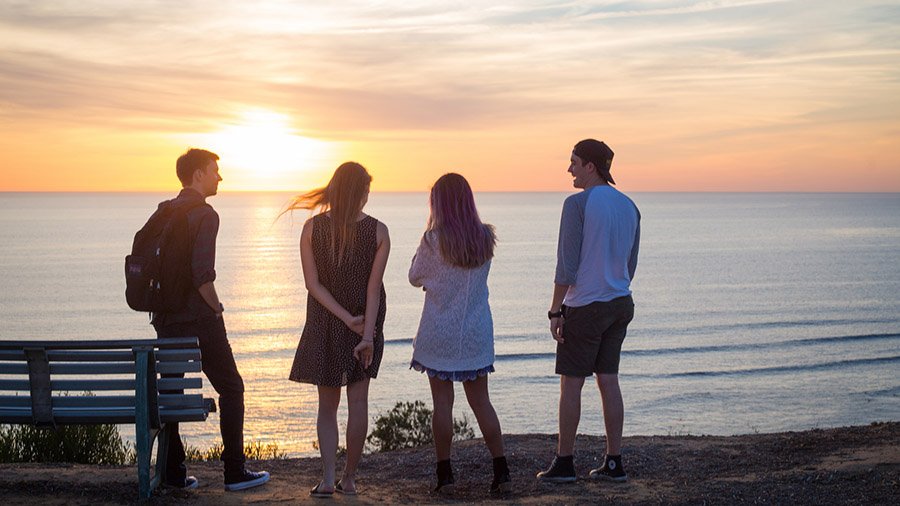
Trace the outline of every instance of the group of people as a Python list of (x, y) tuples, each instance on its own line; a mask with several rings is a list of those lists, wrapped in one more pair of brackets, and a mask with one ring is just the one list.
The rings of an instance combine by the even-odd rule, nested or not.
[[(370, 380), (376, 378), (383, 354), (386, 298), (382, 281), (391, 247), (387, 226), (364, 212), (372, 178), (362, 165), (349, 161), (339, 166), (326, 186), (295, 197), (281, 214), (300, 209), (319, 212), (306, 221), (300, 235), (300, 257), (308, 296), (307, 317), (289, 376), (291, 380), (318, 386), (317, 435), (322, 464), (322, 478), (308, 493), (315, 498), (358, 493), (355, 480), (368, 428), (368, 392)], [(558, 447), (550, 467), (536, 475), (542, 481), (563, 483), (577, 480), (573, 455), (581, 408), (581, 392), (585, 378), (596, 374), (606, 428), (606, 455), (602, 466), (589, 472), (590, 478), (625, 481), (627, 477), (620, 458), (624, 409), (618, 381), (619, 355), (634, 310), (630, 287), (636, 269), (640, 231), (640, 214), (632, 200), (614, 188), (610, 172), (613, 153), (605, 143), (588, 138), (574, 145), (568, 170), (580, 192), (566, 198), (562, 212), (553, 295), (548, 314), (550, 334), (557, 342), (556, 373), (561, 376)], [(488, 375), (494, 372), (494, 340), (487, 281), (497, 239), (493, 226), (481, 222), (469, 182), (457, 173), (442, 175), (430, 189), (430, 217), (409, 269), (409, 283), (425, 290), (425, 301), (409, 367), (428, 376), (433, 402), (432, 428), (436, 457), (436, 492), (451, 492), (455, 483), (451, 462), (454, 384), (460, 381), (492, 458), (491, 493), (509, 492), (512, 486), (499, 419), (489, 397)], [(221, 303), (215, 289), (215, 246), (220, 217), (207, 203), (190, 208), (187, 222), (192, 239), (191, 272), (193, 288), (182, 311), (153, 314), (152, 322), (159, 338), (198, 336), (204, 372), (219, 395), (225, 490), (242, 490), (267, 483), (270, 474), (245, 469), (243, 450), (244, 388), (226, 334)], [(175, 201), (203, 200), (216, 194), (220, 180), (217, 154), (192, 148), (176, 162), (176, 171), (183, 187)], [(171, 431), (166, 466), (166, 484), (180, 488), (196, 488), (198, 479), (186, 475), (184, 450), (177, 428)], [(339, 478), (335, 472), (339, 434), (337, 417), (342, 391), (345, 387), (348, 411), (345, 466)]]

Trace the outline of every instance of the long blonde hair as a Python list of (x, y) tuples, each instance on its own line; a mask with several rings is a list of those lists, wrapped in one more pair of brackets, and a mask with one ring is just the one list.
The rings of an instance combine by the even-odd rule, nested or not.
[(331, 241), (331, 252), (337, 265), (341, 265), (354, 248), (357, 218), (372, 179), (368, 172), (361, 164), (354, 162), (345, 162), (338, 167), (327, 185), (296, 196), (288, 204), (279, 216), (294, 210), (313, 210), (318, 209), (320, 214), (330, 212), (332, 228)]

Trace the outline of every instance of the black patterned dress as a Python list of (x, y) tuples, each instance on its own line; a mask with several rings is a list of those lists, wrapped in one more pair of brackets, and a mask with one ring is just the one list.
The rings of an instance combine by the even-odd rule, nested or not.
[[(373, 360), (368, 369), (364, 369), (361, 363), (353, 357), (353, 350), (363, 338), (351, 330), (338, 318), (324, 307), (310, 294), (307, 299), (307, 317), (289, 377), (293, 381), (333, 387), (338, 387), (376, 376), (382, 359), (384, 344), (383, 325), (386, 313), (386, 294), (382, 284), (380, 291), (380, 301), (375, 328)], [(377, 248), (376, 233), (378, 220), (368, 215), (356, 224), (356, 239), (350, 256), (338, 267), (331, 254), (332, 223), (330, 217), (323, 213), (312, 218), (312, 245), (319, 281), (351, 315), (365, 315), (367, 286)]]

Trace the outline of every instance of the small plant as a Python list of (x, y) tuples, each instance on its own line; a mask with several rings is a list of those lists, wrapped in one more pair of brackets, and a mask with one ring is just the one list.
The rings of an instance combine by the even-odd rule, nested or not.
[[(422, 446), (432, 443), (431, 421), (432, 411), (426, 407), (424, 402), (419, 400), (412, 402), (398, 402), (391, 411), (385, 414), (381, 414), (374, 419), (374, 428), (368, 436), (367, 441), (375, 451), (382, 452), (403, 448)], [(467, 418), (463, 416), (462, 420), (454, 418), (453, 423), (454, 441), (474, 438), (474, 432), (468, 422)]]
[(182, 437), (182, 444), (184, 449), (185, 455), (185, 460), (189, 462), (196, 462), (210, 460), (205, 458), (208, 453), (195, 446), (186, 444)]
[(280, 451), (277, 443), (263, 443), (260, 441), (251, 441), (245, 445), (244, 452), (248, 459), (253, 460), (282, 460), (287, 458), (285, 451)]
[[(280, 450), (277, 443), (264, 443), (260, 441), (251, 441), (244, 444), (244, 455), (251, 460), (279, 460), (288, 458), (286, 452)], [(182, 440), (185, 449), (186, 461), (215, 461), (220, 460), (224, 448), (222, 443), (217, 443), (205, 450), (201, 450), (194, 446), (188, 445)]]
[(115, 424), (101, 424), (99, 425), (66, 425), (55, 428), (40, 428), (30, 425), (0, 425), (0, 463), (45, 462), (120, 465), (133, 463), (136, 458), (132, 444), (123, 441)]

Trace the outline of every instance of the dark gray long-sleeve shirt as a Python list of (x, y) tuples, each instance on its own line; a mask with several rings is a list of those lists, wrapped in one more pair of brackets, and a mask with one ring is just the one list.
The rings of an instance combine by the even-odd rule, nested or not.
[[(188, 214), (188, 220), (189, 232), (192, 238), (191, 274), (193, 288), (190, 292), (184, 309), (174, 313), (154, 313), (152, 320), (153, 325), (163, 325), (196, 321), (206, 317), (215, 316), (215, 312), (202, 297), (197, 289), (201, 286), (216, 279), (215, 263), (216, 249), (216, 240), (219, 227), (219, 216), (211, 206), (207, 204), (194, 207)], [(202, 196), (193, 189), (184, 188), (175, 199), (176, 203), (199, 200), (203, 200)]]

